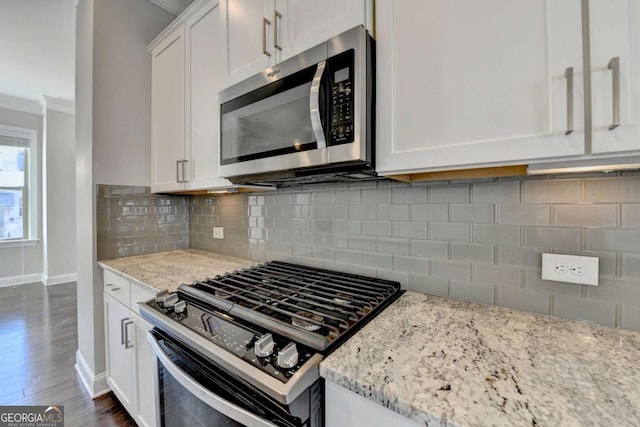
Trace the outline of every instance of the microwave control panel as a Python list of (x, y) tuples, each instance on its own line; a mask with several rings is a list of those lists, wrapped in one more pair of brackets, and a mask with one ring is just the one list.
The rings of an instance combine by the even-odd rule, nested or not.
[(353, 51), (351, 50), (331, 58), (327, 61), (329, 65), (330, 109), (329, 145), (337, 145), (354, 142), (354, 122), (353, 118), (354, 108), (354, 94)]

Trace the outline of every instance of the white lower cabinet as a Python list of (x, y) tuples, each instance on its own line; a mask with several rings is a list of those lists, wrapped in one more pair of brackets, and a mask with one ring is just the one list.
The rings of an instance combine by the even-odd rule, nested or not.
[[(113, 392), (138, 425), (149, 427), (157, 425), (156, 386), (154, 356), (150, 345), (146, 339), (146, 332), (153, 327), (138, 315), (137, 305), (138, 301), (145, 301), (154, 297), (155, 292), (149, 289), (105, 271), (104, 276), (105, 289), (104, 298), (106, 368), (107, 382)], [(120, 296), (125, 288), (129, 297), (116, 299), (112, 296), (114, 293)], [(122, 300), (130, 301), (130, 305), (123, 304)], [(129, 286), (122, 286), (125, 282)]]
[(345, 427), (368, 426), (373, 427), (380, 426), (409, 427), (416, 427), (422, 425), (402, 416), (336, 384), (327, 380), (325, 383), (325, 403), (326, 407), (325, 411), (326, 421), (325, 425), (329, 427)]

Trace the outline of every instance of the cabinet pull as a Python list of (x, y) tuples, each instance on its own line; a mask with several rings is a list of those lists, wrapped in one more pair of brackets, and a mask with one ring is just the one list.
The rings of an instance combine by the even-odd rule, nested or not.
[(113, 283), (108, 283), (104, 286), (110, 287), (113, 286)]
[(188, 160), (184, 159), (186, 160), (182, 160), (182, 181), (180, 182), (188, 182), (187, 178), (186, 177), (186, 171), (185, 164), (188, 163)]
[(620, 57), (613, 57), (608, 64), (608, 69), (612, 70), (612, 82), (613, 120), (607, 129), (612, 130), (616, 128), (620, 125)]
[(178, 160), (176, 162), (176, 182), (179, 183), (181, 182), (180, 177), (180, 166), (181, 162), (182, 161)]
[(127, 320), (129, 321), (124, 322), (124, 341), (125, 349), (133, 348), (135, 346), (129, 344), (128, 326), (134, 323), (132, 320)]
[(274, 25), (274, 48), (281, 51), (283, 47), (279, 45), (278, 40), (278, 18), (282, 19), (282, 14), (276, 10), (274, 10), (274, 15), (273, 19)]
[(567, 130), (565, 131), (565, 135), (573, 134), (574, 128), (574, 67), (568, 67), (565, 71), (564, 75), (566, 79), (567, 83)]
[(121, 319), (121, 344), (124, 345), (125, 345), (125, 322), (129, 321), (129, 318), (125, 318)]
[(264, 54), (270, 58), (271, 54), (267, 49), (267, 43), (266, 39), (267, 35), (267, 28), (266, 30), (267, 25), (271, 25), (271, 23), (268, 19), (263, 17), (263, 41), (262, 39), (263, 54)]
[(121, 288), (117, 287), (114, 287), (116, 288), (112, 288), (111, 291), (114, 292), (119, 290)]

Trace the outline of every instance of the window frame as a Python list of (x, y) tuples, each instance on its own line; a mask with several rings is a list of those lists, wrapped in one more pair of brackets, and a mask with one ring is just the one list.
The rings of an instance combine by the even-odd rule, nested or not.
[[(0, 124), (0, 136), (24, 139), (30, 141), (23, 147), (28, 148), (25, 158), (25, 183), (23, 187), (22, 215), (23, 219), (23, 234), (22, 238), (0, 238), (0, 247), (21, 246), (35, 244), (39, 241), (39, 226), (40, 218), (38, 209), (39, 203), (39, 169), (38, 156), (39, 152), (38, 137), (38, 131), (34, 129), (24, 128), (8, 125)], [(9, 187), (0, 187), (8, 189), (16, 189)]]

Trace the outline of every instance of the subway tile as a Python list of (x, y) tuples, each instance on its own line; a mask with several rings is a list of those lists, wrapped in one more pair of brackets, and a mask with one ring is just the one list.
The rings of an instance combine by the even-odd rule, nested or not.
[(291, 195), (291, 202), (296, 205), (300, 206), (301, 205), (307, 205), (311, 204), (311, 193), (296, 193)]
[(269, 254), (288, 255), (292, 255), (292, 244), (283, 242), (273, 242), (267, 241), (265, 246), (266, 250)]
[(584, 202), (640, 202), (640, 181), (637, 176), (632, 178), (616, 178), (588, 179), (584, 180), (585, 196)]
[(363, 205), (349, 205), (349, 219), (372, 220), (376, 220), (376, 215), (377, 210), (375, 207)]
[(324, 248), (332, 248), (336, 249), (339, 248), (348, 248), (348, 236), (341, 234), (324, 234)]
[(410, 254), (415, 257), (432, 258), (436, 258), (446, 259), (448, 256), (448, 243), (439, 241), (417, 240), (411, 240), (410, 248), (411, 247)]
[(621, 254), (621, 269), (623, 278), (633, 280), (640, 281), (640, 254)]
[(496, 304), (505, 307), (541, 314), (549, 314), (549, 297), (548, 293), (527, 291), (508, 287), (498, 287)]
[(523, 186), (523, 199), (525, 203), (546, 203), (569, 202), (579, 202), (581, 199), (581, 180), (575, 179), (557, 179), (553, 180), (544, 179), (540, 180), (534, 180), (524, 181)]
[(279, 205), (288, 205), (292, 203), (292, 195), (289, 193), (277, 193), (272, 196), (273, 198), (273, 203)]
[(368, 267), (379, 269), (392, 270), (393, 264), (393, 259), (392, 255), (372, 253), (363, 253), (363, 266)]
[(427, 260), (422, 258), (416, 258), (412, 257), (400, 256), (395, 255), (393, 258), (393, 269), (397, 272), (408, 274), (427, 275)]
[(494, 304), (494, 288), (491, 286), (480, 286), (471, 284), (452, 281), (449, 286), (449, 297), (485, 304)]
[(378, 219), (382, 220), (409, 221), (409, 205), (378, 205)]
[(409, 280), (409, 289), (413, 291), (420, 292), (425, 294), (434, 295), (442, 297), (448, 297), (448, 280), (444, 278), (433, 277), (420, 275), (410, 275)]
[(472, 185), (472, 201), (475, 203), (492, 203), (505, 202), (516, 203), (520, 201), (520, 181), (514, 181), (512, 182), (486, 183), (477, 183)]
[(525, 227), (524, 232), (525, 246), (532, 247), (566, 250), (579, 250), (581, 247), (581, 230), (577, 228), (545, 227)]
[(349, 183), (349, 189), (364, 189), (377, 188), (377, 183), (374, 181), (354, 181)]
[(428, 221), (447, 222), (448, 220), (449, 205), (445, 204), (426, 204), (422, 205), (411, 205), (411, 221)]
[(520, 227), (513, 225), (474, 224), (472, 226), (472, 241), (476, 243), (489, 243), (494, 244), (517, 245), (520, 243)]
[(581, 285), (553, 281), (543, 280), (541, 277), (541, 270), (527, 270), (525, 273), (525, 289), (529, 291), (543, 292), (555, 295), (566, 295), (578, 298), (581, 294)]
[(431, 223), (429, 225), (429, 239), (439, 241), (464, 242), (469, 242), (470, 238), (470, 226), (466, 224)]
[(470, 186), (467, 184), (448, 184), (444, 185), (433, 185), (429, 187), (429, 203), (464, 203), (469, 202), (470, 196)]
[(450, 221), (456, 223), (490, 224), (494, 222), (494, 206), (487, 204), (450, 204)]
[(378, 237), (376, 240), (376, 251), (382, 253), (398, 255), (408, 255), (410, 251), (409, 248), (409, 239), (392, 238), (382, 237)]
[(634, 252), (635, 253), (640, 252), (640, 230), (622, 230), (600, 229), (586, 229), (586, 249), (596, 251)]
[(632, 305), (634, 304), (621, 304), (621, 320), (620, 327), (626, 329), (640, 331), (640, 304)]
[(469, 263), (435, 260), (430, 260), (430, 270), (431, 276), (440, 277), (458, 281), (471, 282), (471, 264)]
[(549, 205), (535, 204), (502, 204), (497, 206), (497, 223), (502, 224), (527, 225), (549, 225), (550, 221), (550, 209)]
[(380, 279), (392, 281), (400, 283), (401, 289), (405, 290), (408, 289), (409, 278), (409, 274), (399, 272), (395, 271), (391, 271), (378, 269), (376, 271), (376, 278)]
[(358, 251), (343, 249), (337, 249), (336, 252), (336, 261), (342, 263), (356, 265), (362, 265), (362, 252)]
[(498, 248), (497, 264), (540, 269), (541, 267), (541, 251), (538, 249), (515, 246), (507, 245), (499, 245)]
[(553, 315), (571, 319), (589, 321), (613, 327), (615, 326), (616, 308), (615, 304), (609, 302), (588, 300), (565, 295), (554, 295), (553, 304)]
[(625, 228), (640, 228), (640, 204), (621, 204), (621, 226)]
[(392, 236), (396, 237), (400, 237), (422, 239), (427, 239), (427, 224), (418, 222), (405, 222), (393, 221), (392, 224)]
[(344, 204), (359, 204), (361, 201), (361, 195), (360, 190), (339, 190), (335, 192), (335, 203)]
[(464, 243), (454, 243), (451, 244), (451, 259), (459, 261), (469, 261), (485, 263), (493, 263), (494, 251), (494, 247), (491, 245), (474, 244)]
[(335, 261), (336, 257), (336, 251), (333, 249), (324, 248), (318, 247), (314, 247), (313, 250), (313, 258), (316, 259), (331, 261)]
[(311, 257), (313, 253), (313, 247), (307, 245), (293, 244), (292, 249), (292, 255), (302, 257)]
[(473, 282), (479, 284), (499, 286), (503, 287), (520, 288), (522, 283), (522, 278), (521, 269), (517, 267), (503, 266), (496, 266), (488, 264), (480, 264), (473, 267)]
[(405, 204), (403, 203), (411, 204), (426, 203), (427, 199), (427, 187), (423, 185), (419, 185), (417, 186), (413, 186), (394, 188), (392, 190), (392, 198), (394, 204)]
[(361, 221), (357, 220), (341, 220), (337, 221), (334, 221), (334, 230), (336, 233), (353, 234), (361, 234), (362, 229), (361, 225)]
[(617, 221), (617, 209), (616, 205), (600, 205), (578, 204), (570, 205), (554, 205), (552, 211), (554, 225), (593, 227), (616, 227)]
[(363, 205), (368, 204), (391, 204), (391, 188), (376, 188), (374, 189), (365, 189), (361, 190), (361, 202)]
[(335, 193), (332, 191), (320, 191), (312, 193), (311, 203), (315, 205), (326, 205), (335, 203)]
[(337, 220), (347, 219), (348, 215), (348, 209), (346, 205), (336, 205), (332, 206), (324, 206), (324, 217), (328, 219)]
[(391, 236), (391, 221), (362, 221), (362, 234), (372, 236)]
[(370, 252), (374, 252), (375, 250), (376, 242), (375, 237), (366, 236), (362, 236), (352, 235), (354, 236), (349, 236), (348, 241), (348, 248), (351, 249)]
[(628, 280), (605, 278), (600, 278), (599, 281), (598, 286), (586, 286), (586, 298), (592, 300), (615, 302), (622, 303), (635, 301), (638, 304), (640, 304), (640, 279), (636, 280)]

